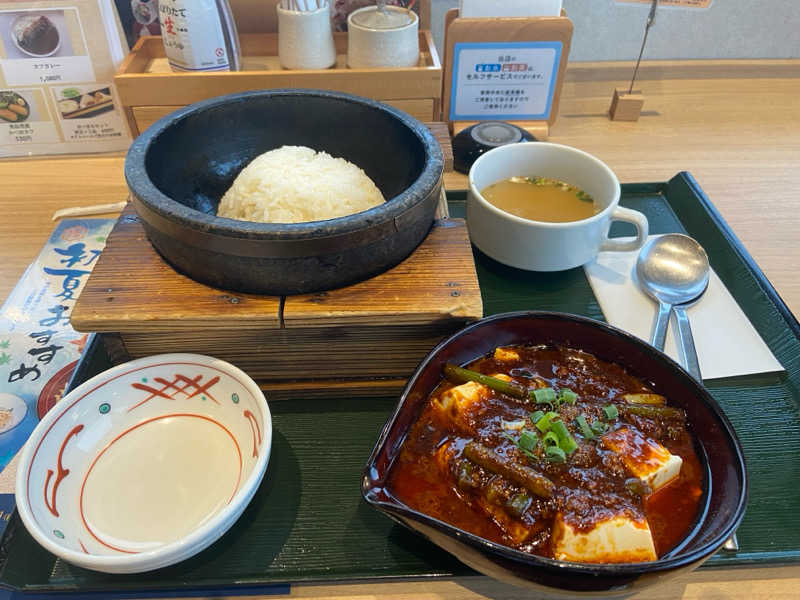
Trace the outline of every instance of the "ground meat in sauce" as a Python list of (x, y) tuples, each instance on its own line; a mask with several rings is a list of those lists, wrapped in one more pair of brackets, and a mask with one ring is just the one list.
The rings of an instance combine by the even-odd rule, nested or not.
[(605, 471), (617, 479), (625, 477), (627, 472), (622, 458), (617, 454), (610, 452), (603, 452), (601, 460)]
[[(616, 364), (606, 363), (585, 352), (567, 348), (533, 346), (511, 348), (519, 355), (519, 360), (496, 360), (490, 356), (471, 363), (467, 368), (487, 375), (508, 374), (512, 381), (528, 389), (549, 387), (556, 391), (567, 388), (577, 394), (577, 401), (554, 406), (540, 405), (484, 388), (475, 402), (459, 407), (458, 420), (443, 419), (435, 404), (443, 392), (459, 384), (445, 381), (437, 388), (412, 429), (390, 474), (388, 489), (407, 505), (485, 538), (535, 554), (552, 557), (551, 529), (556, 513), (561, 511), (565, 521), (579, 530), (590, 530), (595, 523), (619, 513), (634, 519), (647, 518), (659, 556), (682, 540), (695, 519), (701, 494), (701, 472), (686, 425), (680, 420), (643, 417), (621, 411), (616, 420), (604, 417), (604, 407), (610, 404), (623, 407), (625, 393), (653, 393), (649, 388)], [(632, 478), (620, 456), (605, 449), (596, 439), (585, 439), (575, 420), (580, 414), (591, 424), (603, 422), (610, 432), (624, 424), (663, 444), (685, 461), (679, 478), (645, 499), (625, 484)], [(516, 442), (524, 429), (542, 437), (529, 417), (536, 410), (557, 412), (578, 446), (563, 462), (550, 462), (543, 443), (526, 452)], [(464, 447), (473, 442), (490, 449), (500, 460), (512, 462), (540, 473), (556, 485), (552, 497), (541, 498), (524, 486), (474, 464), (463, 456)]]
[(590, 443), (581, 443), (576, 451), (570, 456), (570, 464), (575, 467), (588, 468), (596, 465), (601, 461), (597, 445)]

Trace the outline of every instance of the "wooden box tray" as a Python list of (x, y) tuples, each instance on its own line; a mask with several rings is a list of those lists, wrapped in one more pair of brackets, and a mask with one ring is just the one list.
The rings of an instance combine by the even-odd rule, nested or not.
[(278, 56), (278, 37), (276, 33), (241, 34), (243, 70), (237, 72), (175, 73), (169, 68), (160, 36), (141, 37), (113, 77), (134, 137), (159, 118), (185, 105), (220, 95), (251, 90), (281, 88), (312, 88), (339, 91), (376, 99), (401, 109), (422, 121), (438, 120), (441, 110), (442, 68), (430, 31), (423, 30), (419, 33), (420, 59), (418, 66), (406, 68), (351, 69), (346, 67), (347, 33), (333, 33), (338, 60), (333, 68), (321, 70), (285, 70), (280, 67)]
[[(369, 398), (344, 399), (322, 398), (271, 404), (274, 434), (272, 454), (264, 481), (240, 520), (217, 542), (193, 558), (159, 571), (132, 575), (109, 575), (76, 568), (46, 552), (28, 533), (15, 513), (0, 543), (0, 586), (36, 595), (68, 591), (84, 599), (88, 593), (163, 596), (165, 591), (194, 596), (289, 593), (287, 584), (362, 580), (378, 582), (394, 578), (444, 578), (475, 573), (429, 542), (366, 505), (358, 492), (362, 471), (379, 432), (396, 405), (397, 398), (378, 394)], [(666, 183), (624, 184), (621, 205), (646, 213), (653, 233), (684, 232), (698, 239), (708, 252), (713, 268), (787, 371), (706, 381), (706, 386), (725, 411), (742, 442), (751, 483), (748, 508), (738, 532), (740, 551), (716, 553), (703, 568), (755, 565), (800, 564), (800, 535), (797, 454), (800, 438), (800, 325), (712, 204), (690, 176), (684, 172)], [(581, 268), (559, 273), (532, 273), (506, 267), (477, 252), (475, 258), (486, 314), (526, 309), (557, 310), (602, 319), (602, 314)], [(101, 343), (91, 344), (76, 371), (73, 386), (111, 366)], [(464, 195), (450, 194), (452, 215), (464, 215)], [(614, 235), (628, 235), (621, 224), (613, 226)]]
[(106, 339), (114, 345), (109, 350), (117, 361), (167, 352), (191, 352), (211, 355), (235, 364), (256, 380), (273, 398), (287, 396), (376, 394), (397, 392), (419, 362), (437, 342), (460, 327), (482, 316), (482, 302), (465, 222), (461, 219), (437, 219), (428, 237), (406, 260), (388, 271), (361, 283), (323, 293), (281, 297), (237, 293), (209, 287), (178, 273), (153, 249), (131, 204), (123, 212), (72, 313), (70, 322), (77, 331), (114, 333)]

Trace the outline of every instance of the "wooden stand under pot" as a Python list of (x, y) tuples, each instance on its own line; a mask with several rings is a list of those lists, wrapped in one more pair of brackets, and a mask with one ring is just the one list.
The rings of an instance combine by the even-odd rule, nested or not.
[(129, 203), (109, 237), (105, 249), (72, 312), (71, 323), (75, 330), (101, 332), (114, 363), (159, 353), (184, 352), (206, 354), (231, 362), (249, 374), (274, 399), (319, 396), (330, 397), (398, 394), (420, 360), (441, 340), (482, 315), (482, 302), (465, 222), (461, 219), (438, 218), (428, 236), (410, 257), (386, 272), (355, 285), (320, 293), (281, 297), (239, 293), (208, 287), (177, 272), (152, 248), (136, 213)]

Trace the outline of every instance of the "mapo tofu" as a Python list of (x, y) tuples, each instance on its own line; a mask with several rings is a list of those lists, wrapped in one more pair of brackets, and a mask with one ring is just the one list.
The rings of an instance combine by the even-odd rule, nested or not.
[(684, 413), (620, 367), (576, 349), (540, 346), (499, 347), (491, 354), (464, 367), (446, 365), (442, 382), (433, 392), (409, 434), (391, 471), (388, 487), (392, 494), (411, 508), (489, 540), (531, 553), (561, 560), (590, 563), (623, 563), (655, 560), (676, 546), (690, 532), (701, 503), (703, 478)]

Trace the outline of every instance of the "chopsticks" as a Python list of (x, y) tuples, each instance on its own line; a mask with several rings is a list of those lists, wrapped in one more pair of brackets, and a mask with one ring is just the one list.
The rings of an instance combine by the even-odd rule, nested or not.
[(109, 213), (112, 212), (118, 212), (124, 209), (127, 203), (123, 201), (121, 202), (80, 207), (67, 208), (58, 210), (52, 216), (53, 221), (66, 217), (83, 216)]

